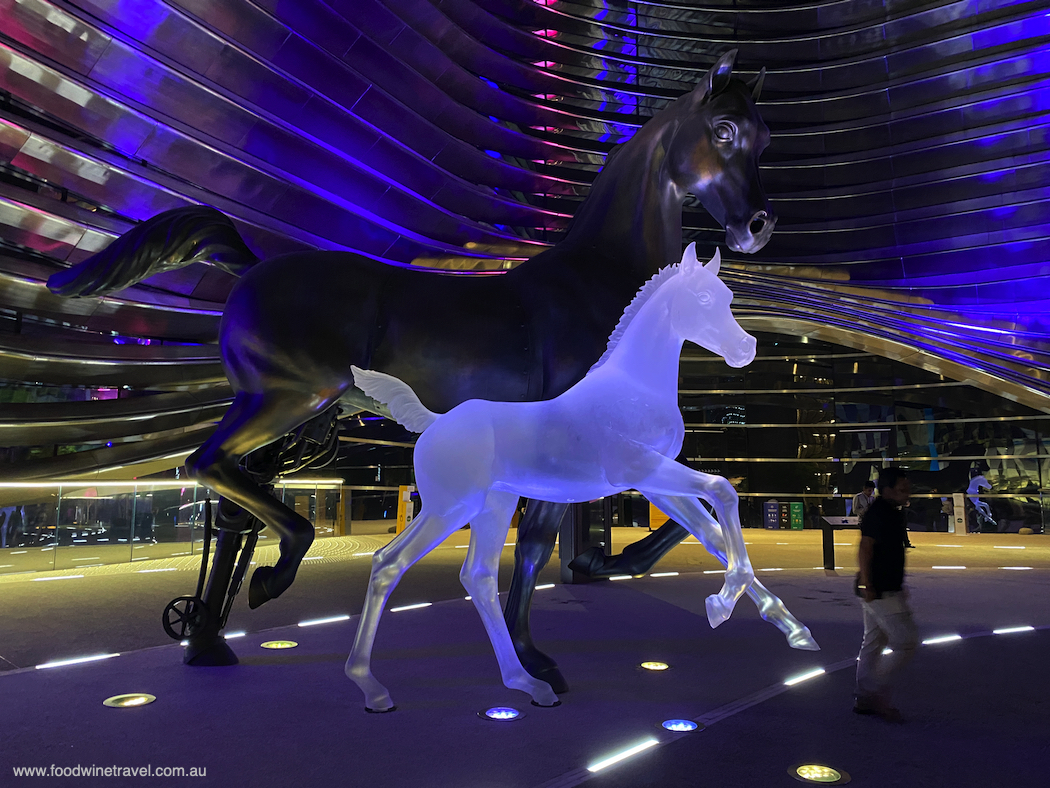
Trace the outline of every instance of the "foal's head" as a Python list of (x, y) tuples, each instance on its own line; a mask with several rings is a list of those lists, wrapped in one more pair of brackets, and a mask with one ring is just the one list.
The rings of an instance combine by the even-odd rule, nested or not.
[(722, 56), (691, 93), (675, 102), (680, 106), (679, 126), (667, 154), (667, 164), (671, 178), (680, 189), (695, 194), (709, 213), (726, 229), (728, 247), (736, 252), (755, 253), (767, 243), (774, 229), (776, 217), (759, 180), (758, 158), (769, 143), (770, 134), (755, 105), (762, 87), (765, 69), (749, 84), (731, 77), (736, 50), (731, 50)]
[(720, 253), (716, 250), (714, 257), (706, 265), (698, 261), (695, 252), (695, 244), (690, 244), (685, 251), (678, 274), (670, 284), (677, 287), (670, 308), (672, 326), (677, 334), (723, 357), (731, 367), (747, 366), (755, 357), (757, 341), (740, 327), (730, 308), (733, 297), (732, 291), (718, 276), (720, 264)]

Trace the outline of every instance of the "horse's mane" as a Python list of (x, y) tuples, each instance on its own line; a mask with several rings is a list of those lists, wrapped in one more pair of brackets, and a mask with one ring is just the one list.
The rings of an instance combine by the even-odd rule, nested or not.
[(605, 363), (621, 340), (632, 320), (645, 304), (662, 285), (679, 273), (680, 264), (676, 263), (662, 268), (642, 286), (625, 310), (609, 338), (606, 350), (598, 361), (588, 370), (588, 374), (594, 371)]

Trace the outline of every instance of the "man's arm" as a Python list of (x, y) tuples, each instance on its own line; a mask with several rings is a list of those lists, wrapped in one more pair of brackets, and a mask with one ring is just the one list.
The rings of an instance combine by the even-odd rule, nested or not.
[(860, 572), (859, 588), (865, 601), (870, 602), (875, 599), (875, 591), (871, 582), (871, 567), (874, 551), (875, 538), (868, 536), (862, 536), (859, 547), (858, 558), (858, 564)]

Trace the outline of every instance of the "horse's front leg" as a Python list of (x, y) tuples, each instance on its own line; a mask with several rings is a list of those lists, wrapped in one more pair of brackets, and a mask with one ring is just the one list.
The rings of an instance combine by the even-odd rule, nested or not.
[[(661, 496), (699, 497), (710, 503), (715, 510), (724, 535), (727, 563), (724, 585), (719, 594), (708, 597), (706, 604), (710, 625), (715, 628), (729, 618), (738, 599), (754, 581), (754, 572), (745, 549), (738, 511), (738, 495), (730, 483), (722, 477), (702, 473), (691, 469), (654, 451), (649, 451), (632, 469), (644, 469), (644, 475), (633, 486), (649, 499)], [(681, 522), (700, 541), (702, 532), (698, 524)]]
[[(698, 538), (708, 551), (713, 556), (724, 566), (728, 565), (725, 543), (720, 526), (696, 498), (659, 496), (654, 495), (652, 502), (663, 511), (677, 520), (697, 525), (699, 529)], [(820, 650), (809, 629), (793, 616), (780, 599), (769, 591), (759, 580), (755, 579), (747, 590), (748, 596), (755, 602), (763, 619), (773, 624), (785, 634), (790, 647), (803, 650)]]
[(489, 492), (484, 511), (472, 518), (470, 544), (460, 577), (482, 619), (499, 664), (503, 681), (508, 688), (520, 690), (529, 693), (537, 705), (552, 706), (558, 703), (555, 693), (548, 683), (532, 676), (526, 671), (517, 655), (499, 605), (497, 580), (500, 557), (513, 511), (519, 498), (514, 494)]
[(515, 566), (504, 610), (504, 616), (517, 656), (530, 675), (551, 685), (556, 693), (568, 692), (568, 686), (554, 660), (537, 649), (532, 640), (530, 628), (530, 609), (538, 575), (550, 558), (557, 539), (558, 530), (569, 505), (533, 500), (529, 500), (525, 514), (519, 525), (515, 554)]

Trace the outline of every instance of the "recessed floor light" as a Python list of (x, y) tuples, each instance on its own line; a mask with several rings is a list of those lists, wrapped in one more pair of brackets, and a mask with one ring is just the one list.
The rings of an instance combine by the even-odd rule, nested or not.
[(554, 583), (549, 583), (547, 584), (537, 585), (534, 590), (544, 590), (556, 587)]
[(261, 648), (276, 650), (293, 648), (298, 646), (298, 642), (287, 640), (275, 640), (273, 641), (268, 641), (261, 644)]
[(922, 641), (922, 645), (931, 645), (961, 640), (961, 635), (955, 634), (926, 639)]
[(993, 634), (998, 635), (1034, 631), (1034, 627), (1029, 625), (1021, 626), (999, 629), (993, 630)]
[(623, 580), (632, 579), (632, 575), (617, 575), (607, 578), (611, 581), (618, 581)]
[(640, 663), (639, 667), (646, 670), (653, 671), (664, 671), (669, 669), (670, 667), (667, 663), (656, 661), (648, 661)]
[(150, 694), (144, 693), (131, 693), (113, 696), (104, 700), (103, 705), (108, 707), (119, 708), (125, 708), (141, 706), (149, 704), (155, 701), (156, 697)]
[(704, 727), (698, 723), (692, 720), (682, 719), (672, 719), (662, 722), (660, 727), (673, 732), (688, 732), (695, 731)]
[(658, 740), (654, 739), (649, 739), (625, 750), (587, 767), (589, 772), (596, 772), (621, 761), (658, 744)]
[(783, 682), (786, 686), (793, 686), (826, 673), (825, 668), (818, 668), (794, 677)]
[(849, 783), (851, 779), (847, 773), (822, 764), (802, 764), (788, 768), (788, 773), (798, 781), (812, 784), (835, 785), (841, 785)]
[(419, 603), (403, 606), (391, 608), (390, 607), (389, 612), (398, 612), (416, 609), (424, 608), (432, 605), (433, 603), (425, 602), (423, 603)]
[(110, 653), (63, 660), (46, 663), (35, 666), (38, 669), (44, 669), (60, 667), (77, 664), (96, 661), (110, 658), (120, 656), (120, 653)]
[(525, 713), (511, 707), (499, 707), (493, 707), (483, 711), (479, 711), (478, 715), (484, 719), (495, 721), (511, 721), (521, 719)]
[(303, 621), (298, 623), (298, 627), (306, 627), (329, 623), (333, 623), (347, 620), (351, 617), (347, 614), (343, 614), (335, 616), (318, 619)]
[(663, 577), (678, 576), (680, 572), (661, 572), (659, 573), (652, 573), (648, 576), (653, 577)]

